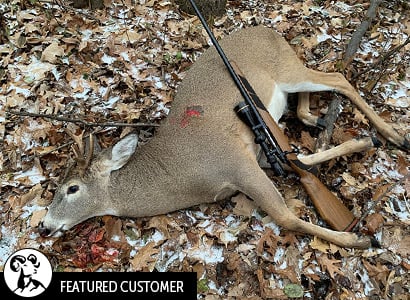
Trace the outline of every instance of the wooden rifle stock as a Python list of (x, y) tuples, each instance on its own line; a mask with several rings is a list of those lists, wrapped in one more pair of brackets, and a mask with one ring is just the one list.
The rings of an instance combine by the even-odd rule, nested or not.
[(287, 160), (294, 171), (300, 176), (300, 180), (306, 191), (310, 197), (312, 202), (322, 218), (334, 229), (340, 231), (351, 231), (358, 221), (350, 210), (331, 192), (327, 188), (313, 173), (313, 169), (299, 161), (296, 154), (293, 151), (286, 136), (267, 110), (255, 93), (250, 85), (235, 63), (231, 61), (231, 64), (246, 90), (249, 96), (254, 102), (257, 109), (263, 120), (275, 138), (278, 145), (282, 151), (286, 153)]

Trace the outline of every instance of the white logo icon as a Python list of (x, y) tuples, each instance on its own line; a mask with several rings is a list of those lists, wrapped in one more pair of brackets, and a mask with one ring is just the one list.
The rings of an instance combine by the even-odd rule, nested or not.
[(34, 297), (44, 292), (51, 282), (52, 274), (52, 268), (50, 263), (46, 256), (37, 250), (33, 249), (23, 249), (17, 251), (7, 259), (4, 270), (4, 278), (7, 285), (12, 292), (23, 297)]

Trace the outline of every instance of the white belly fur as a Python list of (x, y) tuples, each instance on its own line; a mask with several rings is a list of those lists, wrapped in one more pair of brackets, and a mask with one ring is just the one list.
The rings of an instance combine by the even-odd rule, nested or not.
[(267, 108), (269, 112), (275, 121), (278, 122), (280, 118), (281, 118), (285, 111), (287, 106), (287, 101), (288, 93), (280, 89), (278, 85), (276, 83), (273, 89), (273, 94), (267, 106)]

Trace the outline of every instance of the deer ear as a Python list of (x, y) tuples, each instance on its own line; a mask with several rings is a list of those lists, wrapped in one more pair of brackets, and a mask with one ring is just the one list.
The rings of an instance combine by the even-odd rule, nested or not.
[(123, 138), (114, 145), (111, 150), (111, 159), (107, 162), (110, 170), (110, 172), (122, 168), (129, 160), (134, 153), (136, 149), (138, 142), (138, 138), (137, 134), (129, 134)]

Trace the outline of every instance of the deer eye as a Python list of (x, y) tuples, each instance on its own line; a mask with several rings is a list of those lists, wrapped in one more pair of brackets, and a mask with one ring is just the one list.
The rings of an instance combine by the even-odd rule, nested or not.
[(73, 186), (69, 186), (67, 190), (67, 194), (72, 194), (76, 193), (79, 189), (79, 186), (77, 185), (71, 185)]

